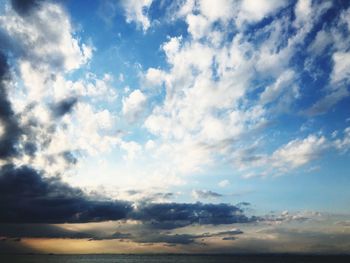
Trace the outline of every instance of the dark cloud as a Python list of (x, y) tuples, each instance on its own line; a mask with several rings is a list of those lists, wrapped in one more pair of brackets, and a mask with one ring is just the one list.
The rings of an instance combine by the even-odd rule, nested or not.
[(197, 202), (193, 204), (189, 203), (172, 203), (150, 204), (145, 204), (140, 206), (132, 212), (131, 217), (134, 219), (143, 221), (151, 227), (163, 229), (172, 229), (192, 224), (210, 224), (217, 225), (221, 224), (244, 223), (252, 222), (252, 221), (258, 220), (254, 217), (249, 218), (243, 214), (243, 210), (242, 210), (236, 206), (228, 204), (205, 204)]
[(144, 203), (135, 208), (133, 208), (131, 203), (123, 201), (104, 201), (94, 200), (85, 194), (80, 189), (72, 187), (64, 183), (57, 177), (45, 178), (41, 173), (27, 166), (17, 167), (10, 165), (2, 166), (0, 173), (0, 210), (2, 211), (0, 215), (0, 222), (15, 223), (37, 223), (94, 222), (111, 220), (128, 219), (139, 220), (152, 227), (164, 229), (171, 229), (192, 224), (220, 224), (243, 223), (254, 221), (256, 218), (249, 218), (243, 214), (242, 210), (235, 206), (227, 204), (208, 204), (196, 203), (192, 204), (184, 203), (161, 203), (163, 204)]
[(223, 237), (222, 240), (227, 241), (237, 240), (236, 239), (236, 237)]
[(140, 243), (158, 243), (179, 244), (189, 244), (194, 242), (197, 237), (196, 235), (184, 234), (174, 234), (176, 235), (165, 234), (153, 233), (155, 232), (151, 233), (144, 234), (132, 239), (134, 241)]
[(22, 16), (30, 14), (30, 12), (34, 9), (39, 7), (40, 2), (43, 2), (40, 0), (11, 0), (11, 4), (13, 9), (20, 15)]
[(75, 156), (71, 151), (64, 151), (62, 154), (63, 157), (66, 162), (70, 164), (75, 164), (79, 161), (78, 160)]
[(108, 236), (101, 236), (92, 238), (89, 240), (101, 240), (120, 239), (124, 239), (131, 240), (138, 243), (156, 243), (179, 244), (186, 244), (195, 243), (197, 239), (201, 239), (202, 241), (206, 238), (213, 237), (223, 237), (224, 240), (235, 240), (237, 235), (243, 234), (243, 231), (236, 229), (225, 231), (211, 233), (195, 234), (174, 234), (167, 232), (163, 232), (158, 230), (152, 229), (143, 228), (141, 231), (133, 233), (134, 234), (129, 233), (125, 233), (117, 232), (112, 235)]
[(95, 222), (101, 221), (125, 219), (132, 208), (130, 203), (121, 201), (98, 201), (89, 199), (80, 189), (72, 187), (64, 183), (58, 178), (44, 178), (40, 173), (33, 169), (26, 166), (16, 168), (11, 165), (5, 165), (0, 172), (0, 222), (13, 223), (36, 223)]
[(69, 98), (62, 100), (59, 102), (53, 105), (52, 106), (51, 108), (54, 116), (57, 117), (61, 117), (71, 112), (77, 102), (78, 101), (76, 97), (73, 97)]
[(24, 148), (24, 150), (23, 148), (25, 154), (30, 156), (34, 156), (37, 150), (37, 147), (35, 143), (31, 142), (27, 142), (26, 144), (25, 142)]
[(8, 64), (5, 56), (0, 50), (0, 124), (2, 128), (2, 133), (0, 136), (0, 159), (6, 159), (13, 156), (17, 153), (16, 146), (20, 133), (20, 129), (8, 98), (6, 86), (5, 87), (6, 83), (9, 79)]

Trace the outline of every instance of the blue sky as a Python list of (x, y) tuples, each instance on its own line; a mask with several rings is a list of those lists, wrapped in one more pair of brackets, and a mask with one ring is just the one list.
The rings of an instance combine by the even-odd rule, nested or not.
[[(50, 185), (53, 177), (66, 186), (62, 192), (78, 189), (84, 197), (102, 202), (125, 202), (130, 209), (155, 209), (153, 205), (186, 205), (186, 209), (209, 211), (223, 204), (234, 210), (244, 201), (250, 204), (240, 212), (247, 214), (246, 224), (236, 226), (236, 216), (219, 222), (230, 222), (230, 227), (243, 229), (242, 238), (233, 242), (238, 251), (244, 250), (245, 242), (259, 233), (287, 235), (281, 242), (307, 243), (315, 246), (307, 252), (343, 251), (344, 247), (336, 244), (332, 247), (322, 235), (324, 230), (331, 225), (336, 233), (348, 230), (350, 171), (349, 157), (350, 139), (350, 5), (346, 0), (322, 1), (302, 0), (294, 1), (210, 0), (54, 1), (3, 1), (1, 3), (0, 26), (1, 50), (3, 69), (1, 92), (5, 93), (3, 103), (9, 110), (0, 113), (0, 142), (4, 150), (0, 155), (3, 183), (25, 172), (33, 180), (42, 180)], [(126, 219), (144, 224), (144, 229), (134, 228), (126, 223), (121, 230), (130, 231), (132, 247), (151, 242), (168, 252), (167, 241), (160, 227), (157, 238), (150, 235), (146, 241), (136, 234), (149, 229), (149, 218), (128, 210), (119, 219), (105, 215), (84, 220), (68, 219), (64, 222), (80, 224), (112, 220)], [(213, 222), (203, 224), (216, 233), (205, 237), (214, 251), (231, 248), (214, 239), (223, 235), (221, 229), (226, 224)], [(198, 222), (172, 229), (172, 235), (190, 227), (194, 234), (178, 245), (195, 243), (189, 250), (196, 252), (202, 224)], [(317, 233), (320, 239), (309, 240), (304, 236), (295, 237), (287, 231), (294, 226), (296, 220), (300, 229)], [(40, 216), (21, 223), (64, 223), (59, 220), (42, 220)], [(33, 248), (45, 251), (33, 236), (28, 235), (29, 244)], [(90, 238), (106, 240), (112, 239), (101, 234)], [(14, 218), (5, 216), (1, 221), (8, 224)], [(245, 251), (259, 251), (263, 248), (258, 245)], [(292, 246), (291, 252), (300, 252), (298, 246)], [(259, 223), (251, 216), (258, 216), (264, 223)], [(106, 223), (104, 232), (114, 228)], [(90, 247), (80, 239), (81, 247)], [(10, 238), (7, 234), (0, 231), (0, 236)], [(59, 241), (53, 248), (60, 249)], [(152, 218), (160, 224), (160, 218)], [(139, 246), (135, 251), (143, 251)]]

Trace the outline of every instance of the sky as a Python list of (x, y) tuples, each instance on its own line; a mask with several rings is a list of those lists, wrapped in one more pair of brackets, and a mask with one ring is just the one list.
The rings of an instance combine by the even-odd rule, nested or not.
[(345, 0), (173, 0), (58, 0), (0, 0), (0, 253), (280, 253), (349, 253), (350, 240), (350, 2)]

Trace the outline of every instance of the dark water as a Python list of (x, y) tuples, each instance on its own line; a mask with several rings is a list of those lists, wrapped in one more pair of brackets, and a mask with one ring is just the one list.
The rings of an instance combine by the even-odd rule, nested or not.
[(275, 263), (291, 263), (295, 262), (302, 263), (321, 263), (325, 262), (338, 263), (350, 263), (350, 256), (313, 256), (279, 255), (202, 255), (0, 255), (0, 262), (3, 263), (77, 263), (88, 263), (134, 263), (138, 262), (143, 263), (204, 263), (212, 263), (216, 262), (223, 263), (229, 262), (236, 263), (258, 263), (262, 262)]

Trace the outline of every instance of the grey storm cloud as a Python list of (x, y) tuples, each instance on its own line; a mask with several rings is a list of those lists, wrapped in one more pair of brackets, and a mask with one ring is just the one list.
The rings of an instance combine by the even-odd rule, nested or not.
[(51, 177), (47, 178), (41, 173), (30, 167), (25, 166), (21, 167), (16, 167), (12, 165), (4, 165), (0, 172), (0, 210), (2, 211), (0, 215), (0, 222), (5, 223), (69, 223), (99, 222), (109, 220), (132, 219), (141, 221), (150, 227), (162, 229), (171, 229), (192, 224), (212, 224), (216, 225), (221, 224), (244, 223), (255, 221), (254, 217), (249, 218), (243, 214), (243, 210), (233, 205), (226, 204), (180, 203), (162, 203), (158, 204), (148, 203), (144, 203), (134, 208), (132, 203), (124, 201), (106, 201), (96, 200), (86, 194), (78, 188), (74, 188), (62, 182), (59, 177)]
[(20, 135), (20, 129), (14, 113), (12, 109), (11, 104), (8, 98), (6, 86), (6, 82), (9, 78), (9, 70), (6, 58), (4, 54), (0, 50), (0, 124), (2, 128), (2, 133), (0, 139), (0, 159), (7, 159), (17, 154), (16, 145)]
[(158, 229), (172, 229), (193, 224), (198, 224), (202, 225), (209, 224), (218, 225), (222, 224), (245, 223), (256, 221), (257, 217), (248, 217), (244, 215), (243, 210), (234, 205), (226, 204), (206, 204), (198, 202), (196, 203), (161, 203), (155, 204), (151, 203), (142, 205), (133, 211), (131, 217), (134, 219), (143, 221), (150, 227)]
[(54, 116), (57, 117), (61, 117), (67, 114), (68, 113), (70, 113), (77, 102), (79, 100), (75, 97), (71, 97), (62, 100), (57, 103), (52, 105), (51, 108)]
[(20, 15), (28, 15), (34, 9), (39, 7), (40, 2), (42, 2), (42, 0), (11, 0), (11, 4), (13, 9)]
[(29, 167), (15, 167), (11, 165), (2, 166), (0, 173), (0, 221), (7, 223), (41, 223), (90, 222), (125, 219), (132, 209), (131, 204), (127, 202), (119, 201), (98, 201), (89, 199), (80, 189), (72, 187), (64, 183), (58, 178), (45, 178), (37, 171)]
[(226, 231), (216, 232), (212, 233), (192, 234), (173, 234), (168, 232), (164, 232), (157, 230), (144, 228), (140, 231), (135, 233), (125, 233), (117, 232), (109, 236), (103, 236), (92, 238), (91, 237), (90, 241), (95, 240), (108, 240), (112, 239), (131, 240), (138, 243), (164, 243), (176, 245), (177, 244), (184, 244), (184, 245), (197, 242), (196, 239), (201, 239), (213, 237), (223, 237), (222, 240), (232, 240), (236, 239), (236, 236), (245, 233), (238, 229), (234, 229)]

